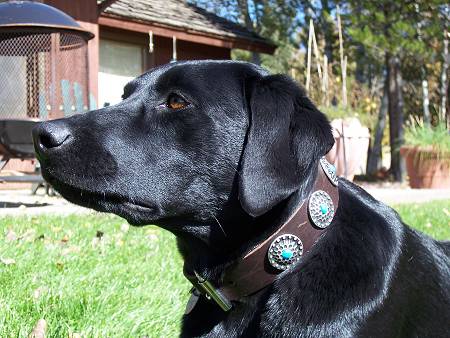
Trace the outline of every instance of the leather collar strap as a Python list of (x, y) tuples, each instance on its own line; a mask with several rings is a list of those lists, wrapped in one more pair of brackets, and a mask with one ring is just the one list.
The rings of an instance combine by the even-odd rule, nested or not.
[[(203, 279), (197, 273), (193, 274), (187, 271), (186, 264), (184, 268), (184, 273), (186, 277), (200, 293), (205, 294), (207, 298), (211, 298), (225, 311), (231, 309), (231, 301), (236, 301), (244, 297), (255, 293), (273, 283), (279, 274), (284, 271), (275, 268), (269, 263), (268, 252), (271, 245), (279, 236), (286, 235), (293, 235), (298, 237), (301, 241), (303, 245), (303, 256), (310, 251), (321, 235), (326, 231), (326, 227), (322, 228), (315, 225), (311, 220), (308, 209), (310, 201), (308, 197), (299, 207), (289, 220), (285, 223), (274, 233), (254, 248), (234, 264), (225, 270), (223, 278), (223, 284), (219, 287), (213, 287), (211, 283)], [(329, 163), (322, 159), (318, 169), (318, 173), (312, 193), (320, 190), (325, 192), (331, 197), (333, 212), (334, 216), (338, 206), (339, 198), (337, 184), (337, 180), (331, 168), (333, 168)]]

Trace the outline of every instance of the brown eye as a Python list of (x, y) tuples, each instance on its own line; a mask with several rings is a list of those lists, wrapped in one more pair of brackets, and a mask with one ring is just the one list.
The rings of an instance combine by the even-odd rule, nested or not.
[(189, 103), (184, 99), (180, 96), (176, 94), (170, 94), (170, 95), (168, 98), (167, 105), (170, 109), (177, 110), (182, 109), (189, 105)]

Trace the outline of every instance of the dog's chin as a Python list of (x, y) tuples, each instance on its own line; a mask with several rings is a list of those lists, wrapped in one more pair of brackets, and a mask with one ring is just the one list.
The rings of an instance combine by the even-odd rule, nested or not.
[(47, 182), (51, 184), (53, 188), (67, 200), (72, 203), (101, 212), (109, 213), (113, 213), (127, 220), (131, 225), (140, 226), (152, 224), (160, 218), (158, 208), (149, 204), (132, 200), (125, 196), (105, 190), (106, 191), (94, 191), (87, 188), (67, 183), (63, 180), (61, 180), (50, 174), (43, 171), (43, 176)]

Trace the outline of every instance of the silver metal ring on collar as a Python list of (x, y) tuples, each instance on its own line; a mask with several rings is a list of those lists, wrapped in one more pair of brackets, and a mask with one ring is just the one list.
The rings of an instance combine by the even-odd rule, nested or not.
[(286, 270), (297, 262), (298, 262), (300, 258), (303, 253), (303, 244), (301, 240), (296, 236), (291, 234), (283, 234), (285, 235), (278, 236), (271, 244), (268, 251), (268, 259), (270, 264), (275, 268), (279, 270)]
[(309, 215), (313, 224), (318, 227), (322, 229), (328, 227), (331, 223), (333, 219), (334, 215), (334, 205), (332, 200), (328, 193), (322, 190), (317, 190), (310, 197), (308, 205), (308, 209)]
[(332, 184), (336, 186), (338, 185), (338, 178), (336, 175), (336, 170), (335, 166), (331, 164), (327, 161), (325, 157), (322, 157), (320, 160), (321, 167), (322, 167), (326, 175)]

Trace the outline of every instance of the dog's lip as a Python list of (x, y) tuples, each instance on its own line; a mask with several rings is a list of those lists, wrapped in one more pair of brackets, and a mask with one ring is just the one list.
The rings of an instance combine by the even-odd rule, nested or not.
[(94, 203), (99, 204), (103, 202), (111, 203), (131, 210), (136, 212), (149, 213), (153, 213), (158, 210), (156, 207), (145, 202), (141, 201), (137, 201), (126, 196), (116, 193), (105, 191), (93, 191), (61, 181), (51, 174), (47, 173), (47, 180), (64, 196), (68, 191), (72, 196), (76, 195), (80, 197), (76, 199), (80, 202), (86, 202), (90, 204)]
[(129, 208), (135, 211), (142, 212), (153, 212), (157, 209), (156, 208), (147, 204), (145, 204), (141, 202), (138, 203), (129, 201), (130, 200), (125, 200), (121, 203), (122, 205), (123, 206)]

